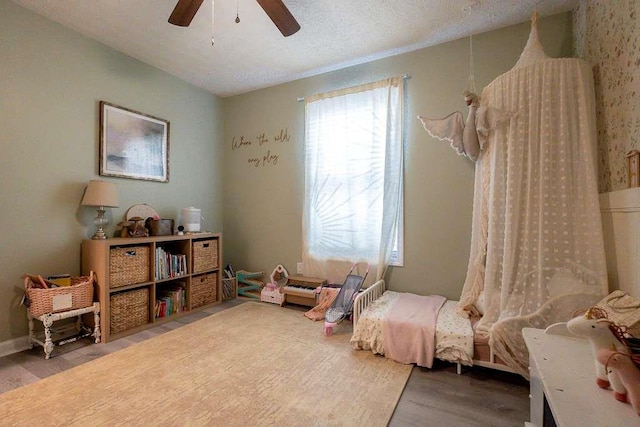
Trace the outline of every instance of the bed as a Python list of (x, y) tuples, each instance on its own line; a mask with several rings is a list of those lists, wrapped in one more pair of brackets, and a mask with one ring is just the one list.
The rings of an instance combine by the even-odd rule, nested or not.
[[(476, 365), (508, 372), (514, 372), (511, 368), (505, 365), (496, 357), (486, 341), (474, 339), (473, 326), (480, 318), (466, 318), (459, 314), (456, 308), (458, 301), (446, 300), (439, 309), (435, 323), (435, 337), (433, 358), (457, 364), (457, 373), (461, 373), (462, 365), (469, 366)], [(384, 322), (386, 317), (391, 316), (394, 305), (401, 294), (397, 292), (386, 290), (384, 281), (380, 280), (358, 294), (354, 301), (353, 312), (353, 334), (351, 340), (352, 348), (360, 350), (369, 350), (376, 354), (385, 355)], [(430, 366), (416, 363), (421, 366)]]

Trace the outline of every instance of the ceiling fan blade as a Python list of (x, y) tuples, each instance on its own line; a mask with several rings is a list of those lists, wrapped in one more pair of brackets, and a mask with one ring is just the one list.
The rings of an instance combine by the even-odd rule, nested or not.
[(300, 30), (300, 26), (288, 9), (281, 0), (256, 0), (265, 12), (284, 36), (287, 37), (295, 33)]
[(195, 15), (203, 2), (203, 0), (179, 0), (175, 7), (168, 20), (168, 22), (174, 25), (185, 27), (189, 26)]

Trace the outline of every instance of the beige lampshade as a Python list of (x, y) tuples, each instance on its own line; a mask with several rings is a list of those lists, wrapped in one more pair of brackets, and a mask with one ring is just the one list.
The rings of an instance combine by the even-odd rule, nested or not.
[(90, 180), (85, 191), (81, 204), (87, 206), (93, 206), (116, 207), (119, 205), (116, 185), (113, 183), (97, 180)]

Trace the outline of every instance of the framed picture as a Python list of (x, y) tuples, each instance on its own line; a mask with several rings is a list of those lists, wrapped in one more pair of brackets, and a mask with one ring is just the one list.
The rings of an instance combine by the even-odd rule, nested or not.
[(632, 150), (626, 155), (627, 159), (627, 164), (628, 178), (627, 182), (628, 184), (628, 188), (632, 188), (640, 186), (640, 152), (636, 150)]
[(100, 101), (100, 150), (99, 169), (100, 175), (125, 178), (165, 182), (169, 182), (169, 121), (168, 121), (102, 101)]

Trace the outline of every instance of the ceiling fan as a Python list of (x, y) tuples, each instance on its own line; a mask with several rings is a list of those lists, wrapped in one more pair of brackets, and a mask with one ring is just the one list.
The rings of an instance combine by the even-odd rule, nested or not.
[[(297, 32), (300, 28), (299, 24), (284, 4), (282, 0), (256, 0), (283, 35), (287, 37)], [(176, 5), (168, 20), (168, 22), (174, 25), (186, 27), (190, 25), (191, 22), (204, 0), (178, 0)]]

